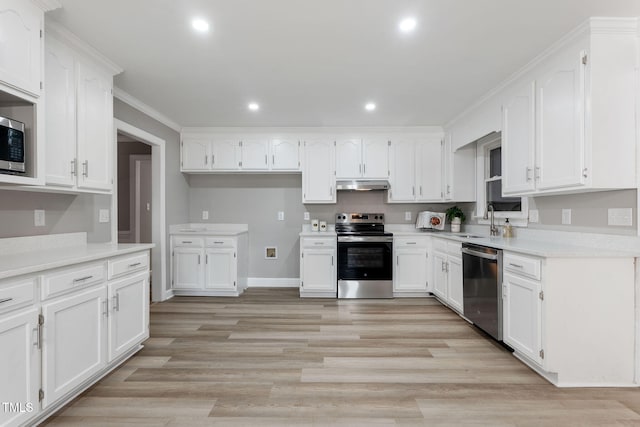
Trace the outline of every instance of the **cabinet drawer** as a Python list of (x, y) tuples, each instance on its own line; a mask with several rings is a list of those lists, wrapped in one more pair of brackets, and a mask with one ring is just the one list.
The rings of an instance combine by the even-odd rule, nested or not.
[(173, 243), (175, 247), (204, 247), (204, 242), (203, 238), (199, 237), (192, 237), (187, 236), (183, 237), (174, 237)]
[(306, 248), (314, 248), (333, 247), (337, 246), (337, 241), (335, 237), (331, 238), (317, 238), (303, 239), (302, 246)]
[(451, 242), (447, 242), (446, 248), (446, 252), (451, 255), (459, 256), (460, 257), (462, 256), (461, 251), (462, 243), (458, 242), (453, 242), (449, 241)]
[(400, 238), (394, 238), (394, 245), (399, 248), (403, 248), (405, 247), (409, 248), (414, 247), (418, 247), (423, 248), (427, 246), (427, 239), (420, 237), (415, 238), (407, 237)]
[(214, 247), (218, 248), (219, 247), (234, 248), (236, 245), (236, 239), (227, 237), (223, 238), (217, 237), (210, 237), (206, 239), (206, 247)]
[(105, 281), (105, 267), (104, 263), (100, 263), (77, 267), (64, 269), (43, 275), (42, 286), (42, 299), (45, 300), (74, 290), (88, 287)]
[(4, 313), (12, 310), (18, 308), (31, 304), (35, 301), (35, 291), (37, 284), (37, 278), (30, 278), (13, 281), (8, 281), (0, 283), (0, 313)]
[(146, 270), (149, 268), (149, 254), (146, 252), (121, 257), (108, 260), (108, 278), (109, 280), (135, 272)]
[(541, 260), (539, 259), (506, 253), (503, 255), (503, 267), (506, 271), (510, 271), (517, 274), (539, 280), (541, 279)]
[(439, 239), (433, 239), (433, 245), (432, 243), (433, 250), (447, 253), (447, 243), (449, 243), (445, 240)]

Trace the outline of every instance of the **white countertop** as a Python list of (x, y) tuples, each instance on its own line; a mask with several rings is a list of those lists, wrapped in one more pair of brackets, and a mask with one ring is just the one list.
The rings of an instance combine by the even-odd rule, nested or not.
[(123, 255), (153, 248), (155, 244), (89, 244), (59, 248), (47, 248), (0, 255), (0, 279), (8, 278), (26, 274), (37, 273), (42, 271), (116, 256)]
[(175, 235), (180, 235), (184, 234), (189, 235), (205, 235), (228, 236), (236, 236), (244, 233), (248, 233), (248, 224), (226, 224), (204, 223), (192, 223), (188, 224), (176, 224), (170, 226), (170, 234)]
[(334, 230), (330, 231), (312, 231), (308, 230), (310, 231), (303, 231), (299, 233), (300, 238), (301, 237), (331, 237), (336, 238), (337, 234)]

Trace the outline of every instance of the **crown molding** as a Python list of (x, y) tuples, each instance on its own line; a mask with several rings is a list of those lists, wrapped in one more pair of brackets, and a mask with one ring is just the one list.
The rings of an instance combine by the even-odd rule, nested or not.
[(147, 104), (139, 100), (118, 87), (114, 87), (114, 97), (127, 104), (157, 121), (179, 133), (183, 130), (182, 126), (177, 123)]
[(62, 5), (59, 0), (32, 0), (34, 4), (35, 4), (39, 7), (45, 12), (51, 11), (60, 8), (62, 8)]

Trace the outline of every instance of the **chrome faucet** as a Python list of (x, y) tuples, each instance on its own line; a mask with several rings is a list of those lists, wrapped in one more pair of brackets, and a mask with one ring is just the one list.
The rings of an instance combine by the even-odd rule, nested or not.
[(499, 235), (499, 231), (497, 227), (495, 225), (494, 218), (495, 214), (493, 205), (492, 204), (488, 204), (487, 206), (487, 210), (490, 214), (490, 236), (497, 236)]

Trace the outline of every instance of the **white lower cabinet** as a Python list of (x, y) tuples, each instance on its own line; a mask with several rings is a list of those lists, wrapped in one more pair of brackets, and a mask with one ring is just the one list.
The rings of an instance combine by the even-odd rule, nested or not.
[(541, 325), (541, 306), (542, 300), (540, 299), (541, 285), (539, 281), (529, 279), (506, 272), (503, 276), (503, 341), (537, 364), (542, 364)]
[(108, 283), (108, 293), (111, 310), (109, 317), (109, 362), (113, 361), (125, 353), (136, 344), (148, 336), (149, 316), (149, 275), (146, 271), (132, 277)]
[(235, 235), (173, 235), (171, 241), (173, 258), (172, 269), (172, 287), (174, 295), (238, 296), (246, 289), (248, 271), (246, 257), (248, 238), (246, 232)]
[(420, 236), (418, 237), (402, 237), (394, 238), (394, 256), (395, 260), (393, 268), (393, 286), (394, 296), (420, 296), (425, 295), (431, 290), (430, 281), (429, 245), (431, 240), (427, 237)]
[(44, 395), (42, 403), (44, 409), (102, 370), (106, 363), (107, 355), (106, 324), (108, 313), (108, 303), (106, 289), (101, 286), (82, 293), (44, 304), (42, 310), (45, 321), (43, 335), (43, 370), (42, 374)]
[(0, 315), (0, 379), (0, 406), (0, 426), (21, 425), (39, 412), (38, 395), (40, 384), (40, 344), (38, 333), (38, 324), (39, 310), (32, 307), (5, 315)]
[(433, 257), (432, 266), (434, 287), (433, 292), (438, 299), (457, 312), (463, 315), (463, 278), (461, 248), (461, 243), (437, 238), (433, 240)]
[(302, 237), (300, 245), (301, 249), (300, 254), (300, 297), (324, 297), (335, 298), (337, 295), (337, 240), (335, 236), (331, 237), (326, 237)]

